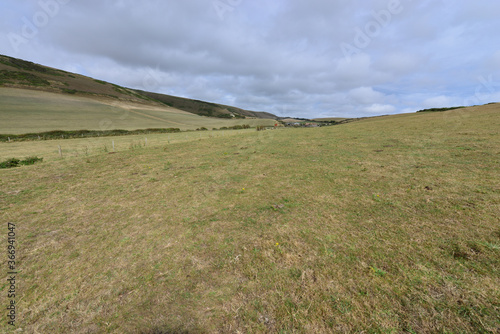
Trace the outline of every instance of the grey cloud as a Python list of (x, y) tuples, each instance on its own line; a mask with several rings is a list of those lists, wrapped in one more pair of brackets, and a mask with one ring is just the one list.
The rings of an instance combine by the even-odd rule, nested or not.
[[(492, 75), (495, 82), (500, 80), (496, 75), (500, 68), (500, 51), (495, 43), (500, 24), (495, 15), (500, 9), (500, 4), (493, 0), (487, 0), (480, 3), (468, 1), (354, 0), (323, 1), (278, 0), (271, 3), (261, 0), (232, 2), (225, 0), (148, 1), (116, 0), (73, 0), (61, 6), (59, 11), (37, 35), (21, 45), (16, 55), (8, 44), (8, 33), (19, 32), (23, 24), (22, 17), (30, 18), (41, 9), (38, 2), (9, 2), (0, 14), (0, 52), (52, 66), (70, 69), (118, 84), (142, 89), (149, 88), (159, 92), (235, 105), (242, 108), (274, 112), (278, 114), (306, 117), (323, 116), (359, 116), (415, 110), (424, 106), (480, 100), (475, 95), (479, 77)], [(380, 18), (395, 2), (400, 10), (385, 21)], [(358, 50), (346, 58), (341, 45), (350, 44)], [(498, 97), (496, 89), (484, 92), (481, 100)], [(227, 4), (223, 15), (215, 9), (217, 1)], [(366, 27), (377, 28), (376, 33), (367, 31)], [(356, 44), (356, 38), (365, 42), (361, 46)]]
[(354, 89), (349, 92), (349, 97), (355, 102), (359, 104), (373, 104), (382, 102), (384, 100), (384, 96), (381, 92), (377, 92), (370, 87), (360, 87), (355, 89)]

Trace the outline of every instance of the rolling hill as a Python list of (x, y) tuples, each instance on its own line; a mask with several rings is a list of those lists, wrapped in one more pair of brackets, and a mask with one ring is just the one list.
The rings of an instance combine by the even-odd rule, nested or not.
[(161, 102), (168, 106), (203, 116), (225, 118), (233, 118), (231, 117), (242, 118), (249, 117), (254, 118), (273, 119), (277, 119), (277, 116), (270, 113), (251, 111), (229, 106), (197, 100), (188, 99), (169, 95), (148, 92), (137, 90), (137, 92), (145, 96)]
[(114, 129), (164, 128), (173, 127), (187, 130), (201, 127), (216, 128), (241, 124), (260, 125), (271, 125), (277, 117), (268, 113), (250, 111), (224, 105), (131, 89), (81, 75), (44, 66), (16, 58), (0, 55), (0, 115), (3, 121), (0, 127), (0, 133), (10, 133), (15, 134), (42, 131), (87, 129), (91, 130)]

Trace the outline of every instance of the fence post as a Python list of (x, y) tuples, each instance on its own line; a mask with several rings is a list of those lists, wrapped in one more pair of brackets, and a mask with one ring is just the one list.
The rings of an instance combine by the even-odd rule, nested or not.
[(112, 147), (114, 153), (115, 151), (115, 143), (113, 139), (112, 141)]

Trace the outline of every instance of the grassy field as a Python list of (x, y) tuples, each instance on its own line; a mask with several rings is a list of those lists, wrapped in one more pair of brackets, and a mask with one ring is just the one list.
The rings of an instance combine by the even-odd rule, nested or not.
[[(45, 161), (60, 161), (67, 162), (69, 158), (88, 157), (108, 153), (124, 151), (134, 149), (154, 147), (192, 141), (198, 141), (210, 138), (227, 138), (224, 140), (239, 140), (233, 136), (237, 136), (247, 133), (254, 133), (256, 129), (245, 129), (241, 130), (201, 131), (190, 131), (179, 133), (138, 135), (132, 135), (108, 137), (101, 137), (53, 140), (0, 142), (0, 162), (13, 157), (18, 158), (25, 158), (33, 156), (43, 157)], [(62, 159), (59, 150), (59, 146), (61, 147)]]
[(204, 126), (209, 129), (246, 124), (253, 126), (261, 125), (272, 126), (275, 121), (267, 119), (227, 119), (203, 117), (173, 108), (142, 105), (130, 102), (121, 102), (116, 100), (89, 98), (79, 96), (65, 95), (39, 91), (32, 91), (10, 88), (0, 88), (0, 133), (7, 134), (18, 134), (56, 130), (104, 130), (119, 129), (130, 130), (150, 128), (179, 128), (183, 130), (193, 130)]
[[(63, 159), (51, 158), (37, 165), (0, 171), (0, 211), (4, 226), (0, 242), (7, 244), (7, 222), (15, 222), (18, 245), (18, 326), (26, 333), (314, 333), (342, 332), (389, 333), (496, 333), (500, 332), (500, 123), (499, 105), (440, 112), (382, 117), (326, 128), (242, 132), (230, 137), (216, 137), (121, 150), (115, 154), (101, 154)], [(5, 308), (0, 315), (0, 330), (9, 333)], [(1, 284), (2, 303), (6, 306), (7, 283)]]

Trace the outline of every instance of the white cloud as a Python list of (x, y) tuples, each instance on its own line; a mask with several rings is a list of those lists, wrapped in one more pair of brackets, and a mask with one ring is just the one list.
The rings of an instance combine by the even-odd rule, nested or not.
[(372, 104), (378, 102), (382, 102), (384, 99), (384, 95), (381, 93), (376, 91), (371, 87), (361, 87), (354, 89), (349, 92), (349, 96), (355, 103), (360, 104)]
[(423, 105), (427, 108), (431, 108), (450, 107), (452, 106), (452, 98), (446, 96), (440, 95), (442, 96), (438, 96), (430, 98), (429, 98), (423, 101)]
[(384, 55), (381, 58), (376, 64), (376, 68), (382, 71), (390, 73), (394, 75), (402, 75), (410, 73), (417, 70), (420, 66), (424, 60), (420, 55), (400, 52), (392, 52)]
[(497, 50), (488, 60), (487, 67), (491, 69), (493, 69), (498, 72), (499, 70), (500, 72), (500, 50)]
[(394, 113), (397, 109), (393, 106), (391, 105), (375, 104), (371, 104), (373, 105), (363, 108), (363, 111), (372, 114), (381, 115)]

